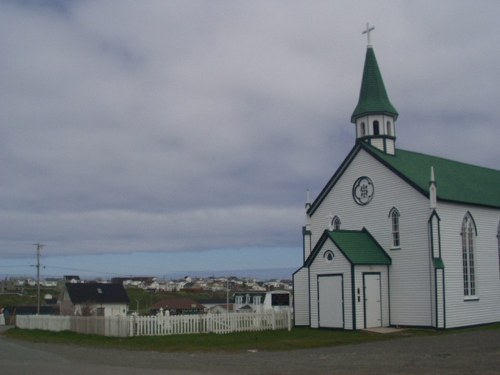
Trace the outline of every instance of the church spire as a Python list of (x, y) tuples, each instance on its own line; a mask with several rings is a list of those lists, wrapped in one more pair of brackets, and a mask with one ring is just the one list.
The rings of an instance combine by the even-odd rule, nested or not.
[(399, 114), (389, 100), (370, 39), (370, 32), (375, 29), (367, 24), (367, 27), (363, 34), (367, 33), (368, 43), (359, 98), (358, 103), (351, 117), (351, 122), (356, 124), (357, 139), (365, 141), (371, 144), (385, 152), (391, 154), (395, 154), (395, 122)]

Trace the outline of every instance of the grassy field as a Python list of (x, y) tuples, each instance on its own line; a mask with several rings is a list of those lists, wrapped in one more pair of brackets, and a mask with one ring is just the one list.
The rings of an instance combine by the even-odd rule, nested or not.
[(238, 333), (222, 335), (211, 334), (181, 335), (150, 337), (114, 338), (90, 335), (83, 335), (70, 332), (53, 333), (48, 331), (11, 329), (4, 333), (8, 338), (37, 342), (111, 348), (133, 350), (167, 352), (181, 351), (186, 352), (210, 351), (238, 352), (251, 350), (264, 351), (275, 351), (305, 349), (364, 343), (368, 342), (399, 339), (408, 337), (451, 334), (468, 330), (491, 329), (500, 329), (500, 323), (491, 325), (456, 330), (438, 331), (430, 329), (410, 329), (388, 334), (381, 334), (364, 331), (349, 331), (301, 328), (295, 328), (291, 330)]

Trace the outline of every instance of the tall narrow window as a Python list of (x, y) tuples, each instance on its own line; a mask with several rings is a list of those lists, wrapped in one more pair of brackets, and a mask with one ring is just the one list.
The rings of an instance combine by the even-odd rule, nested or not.
[(476, 294), (474, 251), (475, 238), (476, 234), (476, 228), (472, 216), (468, 212), (463, 219), (461, 231), (462, 243), (463, 276), (464, 296), (475, 296)]
[(393, 134), (392, 127), (392, 123), (389, 121), (388, 120), (386, 124), (387, 126), (387, 134), (390, 136), (394, 135)]
[(391, 221), (392, 239), (392, 245), (395, 249), (400, 247), (400, 225), (399, 221), (400, 217), (399, 211), (394, 207), (390, 210), (389, 215), (389, 217)]
[(361, 137), (364, 137), (366, 134), (365, 122), (361, 122), (360, 131)]
[(499, 273), (500, 271), (500, 221), (498, 226), (497, 233), (498, 249), (499, 266)]
[(373, 123), (373, 129), (374, 135), (378, 135), (380, 134), (380, 130), (379, 121), (375, 120)]
[(334, 216), (331, 222), (331, 226), (332, 230), (340, 230), (341, 221), (340, 220), (338, 216)]

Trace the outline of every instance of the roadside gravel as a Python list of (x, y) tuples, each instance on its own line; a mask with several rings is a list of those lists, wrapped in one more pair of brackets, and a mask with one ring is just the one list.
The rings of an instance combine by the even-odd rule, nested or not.
[[(52, 363), (66, 363), (71, 365), (75, 374), (81, 373), (77, 369), (91, 369), (94, 374), (196, 374), (354, 374), (500, 374), (500, 330), (480, 330), (471, 332), (461, 332), (447, 335), (405, 338), (386, 341), (308, 350), (269, 352), (248, 351), (241, 353), (171, 353), (128, 351), (109, 349), (84, 348), (76, 346), (26, 343), (0, 337), (0, 357), (1, 373), (7, 375), (9, 370), (5, 355), (12, 361), (12, 355), (5, 354), (15, 347), (18, 353), (24, 351), (29, 362), (30, 358), (52, 358), (37, 364), (38, 373), (49, 373), (60, 368), (41, 370), (43, 366), (48, 366)], [(12, 347), (4, 350), (5, 345)]]

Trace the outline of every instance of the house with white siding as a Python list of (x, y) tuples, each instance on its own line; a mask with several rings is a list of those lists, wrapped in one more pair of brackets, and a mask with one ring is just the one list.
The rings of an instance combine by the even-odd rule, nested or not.
[(108, 284), (92, 282), (94, 283), (66, 283), (63, 289), (60, 301), (60, 315), (83, 316), (126, 316), (128, 313), (128, 309), (130, 302), (128, 295), (123, 285), (114, 283)]
[(403, 326), (433, 327), (442, 329), (490, 323), (500, 321), (500, 171), (449, 160), (416, 152), (396, 148), (396, 123), (398, 112), (389, 100), (372, 45), (367, 46), (359, 100), (351, 118), (356, 134), (354, 146), (315, 200), (306, 204), (306, 223), (303, 229), (303, 264), (293, 275), (295, 325), (317, 328), (363, 329), (372, 327)]

